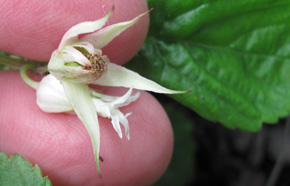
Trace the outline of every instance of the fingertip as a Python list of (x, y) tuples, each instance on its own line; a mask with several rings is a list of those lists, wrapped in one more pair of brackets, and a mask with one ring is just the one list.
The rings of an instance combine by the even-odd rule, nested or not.
[(101, 144), (100, 155), (104, 161), (100, 162), (102, 179), (98, 178), (92, 145), (88, 134), (84, 126), (79, 120), (77, 116), (65, 114), (56, 114), (44, 113), (36, 106), (36, 100), (35, 91), (24, 83), (19, 76), (19, 72), (13, 71), (2, 71), (0, 74), (0, 83), (1, 87), (5, 87), (5, 91), (0, 92), (1, 99), (0, 110), (0, 150), (9, 154), (16, 153), (20, 153), (28, 160), (39, 165), (45, 175), (51, 179), (54, 185), (94, 185), (98, 184), (111, 185), (150, 185), (157, 181), (166, 169), (171, 158), (173, 146), (173, 134), (169, 119), (162, 107), (148, 92), (142, 92), (140, 98), (128, 106), (121, 108), (123, 113), (133, 112), (128, 118), (130, 127), (130, 141), (125, 138), (121, 139), (113, 128), (109, 119), (99, 117), (101, 136)]
[[(140, 98), (135, 102), (128, 106), (123, 108), (122, 111), (124, 113), (133, 112), (128, 118), (130, 126), (130, 132), (131, 140), (124, 139), (120, 139), (116, 133), (110, 125), (103, 125), (101, 129), (102, 137), (101, 154), (108, 156), (104, 158), (103, 174), (109, 174), (118, 179), (113, 182), (110, 180), (111, 185), (123, 183), (119, 185), (151, 185), (159, 179), (165, 171), (171, 159), (173, 147), (173, 134), (169, 119), (160, 104), (147, 92), (142, 92)], [(106, 159), (108, 159), (107, 163), (109, 164), (106, 170), (105, 163)], [(114, 148), (106, 148), (109, 146)], [(109, 176), (107, 179), (111, 179)]]
[[(20, 1), (3, 1), (3, 4), (0, 8), (0, 12), (2, 16), (0, 31), (0, 50), (38, 61), (48, 61), (52, 52), (57, 48), (60, 41), (65, 32), (72, 26), (84, 21), (90, 21), (98, 19), (102, 17), (111, 10), (114, 4), (115, 10), (108, 23), (111, 24), (128, 20), (147, 10), (147, 4), (145, 0), (138, 1), (132, 0), (128, 0), (116, 1), (112, 0), (102, 1), (89, 0), (81, 1), (74, 0), (74, 1)], [(138, 23), (118, 37), (109, 45), (104, 49), (104, 53), (114, 62), (122, 64), (132, 58), (140, 48), (145, 39), (149, 23), (149, 18), (145, 17)]]
[[(134, 57), (136, 53), (140, 50), (146, 38), (149, 26), (149, 15), (146, 15), (140, 19), (137, 23), (125, 31), (117, 37), (110, 43), (105, 47), (103, 48), (103, 52), (109, 57), (110, 61), (119, 64), (123, 64), (127, 62)], [(112, 16), (112, 21), (109, 20), (109, 24), (113, 24), (116, 23), (130, 20), (134, 18), (140, 14), (148, 11), (147, 1), (140, 0), (142, 1), (136, 1), (132, 4), (127, 5), (127, 6), (123, 4), (115, 8), (114, 14)], [(127, 11), (129, 13), (125, 16), (118, 16), (123, 14)]]

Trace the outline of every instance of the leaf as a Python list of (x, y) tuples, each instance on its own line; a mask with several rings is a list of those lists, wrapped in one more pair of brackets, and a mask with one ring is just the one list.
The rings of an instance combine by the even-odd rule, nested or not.
[(289, 33), (290, 25), (290, 1), (286, 0), (275, 1), (269, 0), (250, 0), (238, 1), (216, 0), (199, 1), (187, 0), (182, 1), (172, 0), (148, 0), (149, 6), (155, 9), (151, 15), (151, 22), (149, 35), (142, 49), (128, 66), (142, 75), (157, 82), (166, 87), (177, 90), (192, 89), (192, 93), (177, 95), (172, 95), (172, 97), (197, 112), (204, 117), (211, 120), (220, 122), (228, 127), (254, 131), (261, 129), (262, 122), (273, 123), (280, 117), (286, 117), (290, 112), (290, 85), (289, 81), (290, 63), (290, 37)]
[(0, 154), (0, 185), (19, 185), (17, 186), (26, 185), (39, 185), (48, 186), (52, 185), (50, 181), (47, 177), (43, 177), (40, 169), (37, 164), (34, 167), (28, 162), (20, 155), (18, 154), (14, 154), (9, 157), (11, 158), (8, 158), (6, 154), (2, 151)]

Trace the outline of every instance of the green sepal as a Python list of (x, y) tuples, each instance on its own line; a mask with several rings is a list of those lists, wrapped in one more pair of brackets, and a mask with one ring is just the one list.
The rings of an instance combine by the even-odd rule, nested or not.
[(89, 89), (88, 85), (79, 83), (74, 83), (64, 78), (62, 80), (63, 87), (73, 107), (75, 112), (79, 118), (85, 126), (90, 136), (92, 142), (95, 158), (98, 173), (99, 173), (100, 177), (101, 175), (99, 163), (100, 139), (100, 132), (98, 120), (96, 110), (92, 100), (91, 94), (91, 90)]

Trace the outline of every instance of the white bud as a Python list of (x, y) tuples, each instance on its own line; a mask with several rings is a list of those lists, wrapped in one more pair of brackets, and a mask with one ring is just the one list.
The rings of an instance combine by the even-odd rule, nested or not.
[(73, 111), (73, 107), (72, 107), (70, 102), (66, 95), (62, 85), (60, 81), (56, 79), (53, 75), (47, 75), (42, 79), (37, 88), (37, 93), (36, 91), (37, 97), (37, 104), (40, 108), (42, 110), (46, 112), (54, 113), (65, 112)]
[(65, 78), (71, 80), (72, 82), (89, 84), (92, 83), (104, 75), (107, 69), (107, 64), (109, 63), (109, 59), (105, 56), (102, 55), (102, 51), (99, 49), (95, 49), (90, 43), (84, 42), (79, 42), (72, 45), (68, 45), (64, 47), (61, 51), (57, 50), (53, 52), (50, 60), (48, 66), (49, 72), (59, 79)]

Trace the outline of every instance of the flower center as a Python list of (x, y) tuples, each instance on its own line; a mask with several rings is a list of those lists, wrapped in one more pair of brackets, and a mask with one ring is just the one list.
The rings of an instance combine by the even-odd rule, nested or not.
[(86, 70), (89, 70), (93, 72), (94, 77), (97, 79), (99, 78), (106, 72), (107, 68), (107, 64), (109, 63), (109, 59), (104, 54), (103, 56), (99, 53), (94, 53), (96, 54), (91, 54), (86, 56), (87, 58), (91, 63), (91, 65), (89, 66), (84, 66), (85, 71)]

